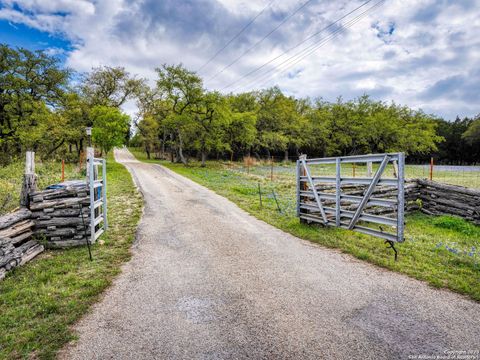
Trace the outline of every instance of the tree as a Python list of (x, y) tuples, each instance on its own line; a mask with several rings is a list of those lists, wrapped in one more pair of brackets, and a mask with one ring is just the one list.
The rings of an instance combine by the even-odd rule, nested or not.
[(477, 116), (476, 120), (472, 121), (465, 132), (463, 133), (462, 138), (466, 140), (469, 144), (474, 144), (472, 143), (480, 142), (480, 116)]
[(257, 148), (266, 150), (268, 156), (270, 157), (272, 151), (286, 151), (288, 144), (288, 139), (283, 130), (285, 129), (288, 119), (288, 115), (285, 114), (285, 109), (284, 96), (278, 87), (267, 89), (258, 93), (257, 98), (259, 106), (256, 125), (257, 125)]
[(125, 135), (129, 130), (130, 119), (128, 115), (122, 114), (120, 110), (116, 108), (108, 107), (99, 105), (93, 108), (90, 115), (93, 123), (92, 136), (93, 143), (101, 148), (102, 152), (108, 153), (113, 147), (123, 145), (126, 137)]
[(230, 120), (231, 114), (230, 109), (226, 100), (222, 95), (217, 92), (210, 92), (203, 95), (192, 107), (191, 111), (193, 123), (192, 124), (192, 130), (194, 131), (195, 139), (194, 144), (196, 149), (200, 152), (201, 158), (201, 167), (206, 166), (206, 160), (209, 153), (214, 150), (219, 151), (226, 150), (227, 146), (223, 141), (223, 132), (226, 123)]
[(22, 48), (14, 49), (0, 43), (0, 147), (1, 151), (0, 162), (6, 163), (24, 150), (27, 145), (30, 149), (36, 149), (40, 147), (42, 140), (42, 136), (47, 136), (47, 134), (40, 135), (41, 128), (45, 128), (44, 122), (52, 119), (48, 116), (59, 106), (67, 86), (70, 73), (69, 69), (60, 69), (59, 60), (41, 51), (32, 52)]
[(480, 156), (480, 115), (477, 115), (476, 119), (472, 121), (467, 129), (462, 136), (462, 138), (470, 148), (468, 153), (464, 155), (463, 159), (468, 158), (469, 162), (478, 163)]
[(64, 138), (68, 145), (70, 154), (72, 151), (72, 147), (75, 147), (76, 156), (79, 157), (83, 147), (86, 136), (85, 128), (93, 125), (92, 121), (90, 118), (90, 114), (91, 109), (85, 98), (80, 94), (71, 90), (70, 92), (66, 93), (62, 101), (62, 103), (58, 111), (63, 118), (67, 120), (64, 125)]
[(230, 160), (233, 161), (234, 153), (249, 152), (255, 141), (257, 133), (256, 124), (256, 114), (250, 111), (248, 112), (233, 112), (231, 115), (230, 120), (225, 122), (223, 132), (224, 139), (223, 142), (227, 146), (226, 150), (230, 152)]
[(144, 116), (143, 118), (137, 125), (138, 131), (139, 129), (140, 140), (149, 160), (151, 157), (151, 152), (155, 150), (159, 143), (159, 123), (151, 116)]
[(124, 104), (127, 100), (134, 98), (139, 92), (144, 84), (144, 80), (132, 76), (122, 67), (112, 67), (105, 66), (95, 68), (84, 78), (81, 87), (82, 92), (91, 107), (98, 105), (112, 107), (119, 107)]
[(187, 143), (186, 138), (191, 134), (193, 126), (192, 122), (192, 110), (194, 106), (199, 107), (204, 93), (203, 86), (201, 78), (194, 73), (185, 69), (182, 65), (170, 66), (165, 64), (161, 67), (156, 69), (158, 77), (157, 84), (157, 92), (164, 101), (168, 102), (168, 114), (165, 119), (166, 124), (170, 131), (170, 135), (175, 144), (176, 151), (181, 162), (185, 164), (187, 163), (186, 159), (183, 153), (184, 145)]

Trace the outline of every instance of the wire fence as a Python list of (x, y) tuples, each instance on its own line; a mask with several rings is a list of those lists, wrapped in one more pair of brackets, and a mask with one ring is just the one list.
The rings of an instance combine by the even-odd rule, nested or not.
[[(475, 189), (480, 189), (480, 166), (456, 165), (437, 165), (433, 163), (426, 164), (407, 164), (405, 167), (405, 177), (408, 179), (417, 179), (415, 178), (427, 179), (446, 184), (462, 186)], [(295, 162), (293, 158), (286, 162), (283, 157), (270, 157), (272, 158), (259, 160), (250, 158), (243, 161), (243, 163), (236, 163), (232, 165), (232, 169), (241, 172), (267, 180), (281, 182), (289, 182), (293, 183), (295, 180)], [(366, 164), (342, 164), (342, 175), (354, 177), (366, 177), (370, 175)], [(329, 165), (317, 165), (315, 170), (317, 175), (322, 174), (326, 176), (331, 176), (335, 175), (335, 164)], [(386, 169), (386, 174), (394, 174), (394, 170), (392, 166)], [(377, 170), (374, 164), (372, 171)]]
[[(258, 201), (261, 206), (279, 209), (282, 214), (289, 217), (296, 217), (296, 195), (295, 191), (296, 171), (296, 158), (287, 161), (282, 157), (271, 157), (267, 159), (246, 158), (243, 162), (227, 162), (225, 168), (235, 178), (235, 182), (249, 193), (258, 197)], [(410, 179), (421, 178), (447, 184), (463, 186), (469, 188), (480, 189), (480, 166), (468, 166), (446, 165), (425, 164), (421, 165), (405, 165), (405, 178)], [(377, 170), (375, 165), (369, 170), (367, 164), (342, 164), (341, 175), (347, 177), (368, 177)], [(324, 164), (322, 165), (310, 165), (317, 176), (335, 176), (335, 164)], [(385, 171), (386, 177), (394, 177), (395, 168), (390, 164)]]
[[(0, 215), (6, 214), (19, 206), (20, 193), (22, 186), (25, 163), (22, 159), (5, 166), (0, 167)], [(42, 161), (37, 160), (36, 165), (37, 185), (39, 189), (44, 189), (46, 186), (64, 181), (64, 180), (81, 179), (85, 178), (85, 170), (80, 168), (77, 164), (69, 163), (62, 161)]]

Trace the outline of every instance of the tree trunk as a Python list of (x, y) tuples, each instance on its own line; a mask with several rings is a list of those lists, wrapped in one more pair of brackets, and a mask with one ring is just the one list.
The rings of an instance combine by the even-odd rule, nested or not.
[(202, 150), (201, 153), (201, 167), (205, 167), (206, 165), (206, 160), (207, 154), (205, 150)]
[(49, 158), (51, 154), (52, 154), (57, 150), (64, 144), (65, 140), (63, 139), (58, 143), (60, 144), (55, 145), (47, 154), (45, 157), (45, 158)]
[(84, 138), (80, 139), (80, 143), (78, 147), (77, 145), (77, 151), (79, 158), (80, 156), (80, 155), (83, 149), (83, 139)]
[(288, 147), (285, 151), (284, 156), (284, 161), (287, 162), (288, 162), (289, 158), (289, 154)]
[(178, 154), (180, 158), (180, 161), (185, 165), (187, 165), (187, 162), (183, 154), (183, 149), (182, 138), (180, 132), (178, 132), (178, 139), (179, 137), (178, 144)]
[(147, 159), (151, 160), (149, 159), (151, 159), (150, 150), (149, 152), (149, 147), (147, 146), (145, 146), (145, 151), (147, 155)]
[(161, 150), (161, 158), (164, 159), (165, 159), (165, 150), (166, 134), (164, 130), (162, 143)]

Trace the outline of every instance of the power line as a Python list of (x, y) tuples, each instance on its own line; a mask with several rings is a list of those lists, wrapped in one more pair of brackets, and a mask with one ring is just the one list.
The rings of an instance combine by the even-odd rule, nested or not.
[(261, 43), (277, 30), (291, 18), (301, 10), (313, 0), (308, 0), (295, 10), (295, 11), (285, 18), (273, 29), (260, 40), (253, 45), (253, 46), (248, 49), (233, 61), (219, 71), (210, 78), (207, 80), (209, 81), (213, 80), (215, 78), (237, 62), (250, 51)]
[(252, 25), (259, 16), (261, 16), (266, 9), (271, 6), (271, 4), (276, 0), (271, 0), (262, 10), (243, 27), (238, 33), (234, 36), (221, 48), (206, 62), (195, 72), (197, 72), (201, 71), (204, 67), (211, 63), (219, 54), (235, 40), (251, 25)]
[(296, 45), (290, 48), (281, 54), (271, 59), (267, 62), (258, 67), (251, 71), (245, 74), (239, 79), (222, 88), (221, 90), (224, 90), (239, 82), (245, 78), (255, 73), (274, 61), (280, 58), (291, 51), (297, 48), (306, 42), (315, 37), (319, 34), (327, 30), (342, 20), (358, 10), (369, 3), (374, 0), (368, 0), (359, 6), (328, 25), (310, 36), (306, 38)]
[[(369, 12), (373, 10), (381, 4), (385, 0), (381, 0), (375, 4), (375, 5), (361, 13), (355, 17), (346, 22), (343, 26), (337, 29), (326, 38), (322, 38), (298, 52), (272, 68), (258, 78), (251, 82), (245, 86), (250, 86), (259, 81), (259, 79), (262, 85), (265, 83), (263, 80), (269, 78), (269, 74), (278, 69), (283, 65), (288, 64), (283, 70), (280, 70), (280, 73), (290, 67), (296, 64), (305, 58), (313, 53), (328, 42), (336, 37), (342, 33), (342, 32), (351, 27), (360, 21), (362, 17), (366, 16)], [(295, 60), (296, 57), (299, 60)], [(274, 76), (278, 74), (277, 72)]]
[[(336, 30), (332, 33), (329, 37), (321, 39), (321, 41), (315, 43), (277, 65), (252, 82), (248, 83), (245, 87), (250, 87), (259, 81), (259, 85), (262, 86), (269, 81), (271, 76), (269, 74), (274, 71), (275, 71), (283, 65), (287, 64), (284, 68), (275, 73), (272, 78), (284, 72), (289, 68), (295, 65), (304, 59), (308, 56), (312, 54), (329, 41), (333, 39), (339, 35), (344, 31), (357, 23), (370, 12), (374, 10), (382, 4), (386, 0), (381, 0), (359, 15), (345, 23), (343, 27)], [(299, 59), (291, 61), (297, 57)], [(302, 55), (306, 50), (308, 52)]]

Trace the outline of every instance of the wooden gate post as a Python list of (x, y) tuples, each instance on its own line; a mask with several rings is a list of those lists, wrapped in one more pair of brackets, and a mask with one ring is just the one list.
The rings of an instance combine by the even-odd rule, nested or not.
[(25, 171), (24, 175), (20, 199), (20, 207), (29, 207), (29, 194), (37, 189), (36, 185), (35, 164), (35, 153), (31, 151), (26, 151), (26, 158)]
[(372, 177), (373, 169), (372, 163), (371, 161), (367, 161), (367, 177)]

